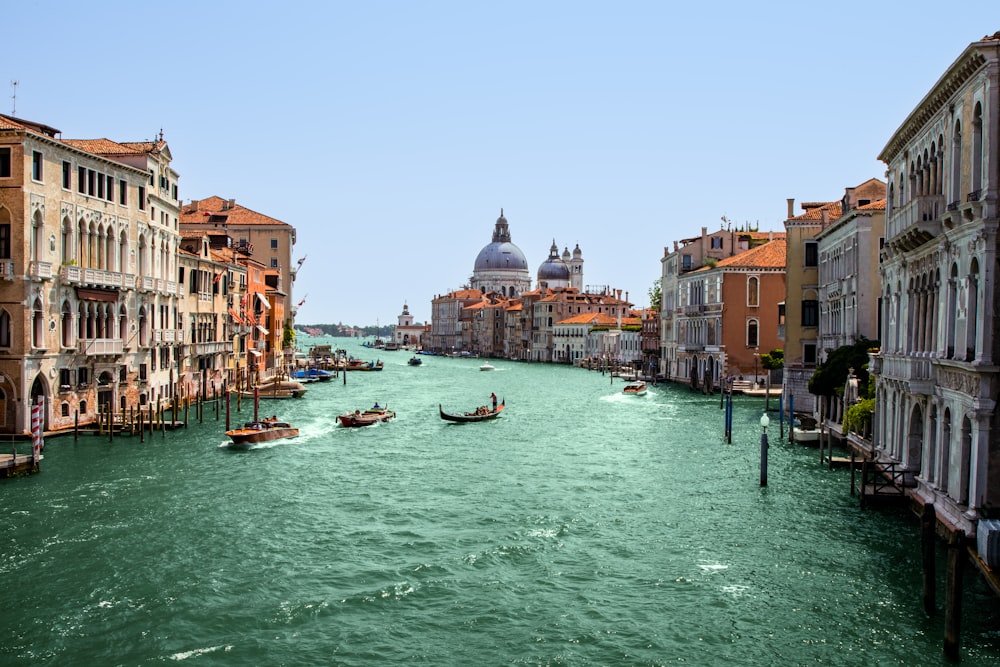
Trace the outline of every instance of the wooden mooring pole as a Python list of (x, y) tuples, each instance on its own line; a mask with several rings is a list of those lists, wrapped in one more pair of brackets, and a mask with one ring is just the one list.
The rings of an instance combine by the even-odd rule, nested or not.
[(959, 659), (960, 641), (962, 587), (966, 556), (965, 535), (961, 530), (957, 530), (950, 535), (948, 543), (948, 557), (947, 568), (944, 653), (950, 659), (955, 660)]

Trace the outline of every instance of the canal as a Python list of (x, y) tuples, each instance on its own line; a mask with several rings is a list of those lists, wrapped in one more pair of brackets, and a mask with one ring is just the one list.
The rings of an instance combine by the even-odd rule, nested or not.
[[(297, 424), (302, 435), (246, 451), (229, 450), (213, 409), (182, 431), (136, 437), (49, 438), (39, 475), (0, 482), (3, 602), (0, 612), (0, 663), (7, 665), (382, 665), (392, 662), (430, 664), (618, 665), (943, 664), (943, 576), (939, 577), (939, 614), (922, 613), (919, 524), (906, 510), (861, 510), (849, 491), (849, 472), (819, 466), (817, 450), (777, 442), (777, 421), (772, 421), (768, 487), (759, 486), (761, 400), (736, 399), (733, 444), (725, 444), (719, 401), (673, 385), (657, 385), (644, 397), (622, 395), (623, 381), (568, 367), (495, 361), (496, 371), (480, 372), (480, 360), (425, 357), (423, 366), (407, 366), (411, 353), (368, 350), (350, 343), (350, 353), (386, 362), (382, 372), (355, 372), (335, 381), (311, 384), (305, 399), (261, 402), (261, 410)], [(971, 566), (966, 576), (962, 637), (963, 665), (1000, 664), (1000, 605)], [(335, 427), (335, 415), (377, 402), (398, 411), (395, 421), (361, 430)], [(487, 404), (493, 391), (507, 403), (499, 420), (455, 425), (438, 419), (438, 405), (457, 413)]]

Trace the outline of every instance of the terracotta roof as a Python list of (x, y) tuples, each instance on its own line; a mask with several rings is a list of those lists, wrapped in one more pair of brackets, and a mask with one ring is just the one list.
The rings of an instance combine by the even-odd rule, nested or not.
[(180, 222), (184, 224), (193, 224), (208, 223), (210, 217), (222, 216), (226, 219), (226, 223), (236, 226), (253, 225), (287, 225), (287, 223), (257, 212), (236, 203), (232, 200), (227, 200), (217, 196), (213, 196), (208, 198), (191, 202), (182, 207)]
[(446, 298), (465, 299), (478, 298), (482, 297), (482, 292), (477, 289), (468, 289), (464, 290), (457, 290), (441, 296), (440, 298)]
[(860, 207), (856, 210), (863, 211), (884, 211), (886, 208), (886, 199), (881, 199)]
[[(786, 240), (774, 240), (751, 249), (737, 255), (720, 260), (714, 268), (766, 269), (782, 268), (786, 267)], [(706, 266), (698, 269), (697, 271), (713, 270), (712, 266)]]
[(146, 142), (144, 145), (148, 148), (142, 149), (138, 147), (141, 144), (125, 144), (113, 141), (106, 138), (85, 140), (77, 139), (64, 139), (61, 143), (96, 155), (109, 156), (144, 155), (154, 151), (154, 146), (152, 142)]
[(823, 212), (826, 211), (828, 219), (831, 221), (835, 220), (841, 216), (841, 201), (834, 201), (810, 206), (805, 213), (789, 219), (797, 221), (816, 220), (821, 220)]
[(60, 134), (59, 130), (40, 123), (35, 122), (6, 115), (0, 114), (0, 129), (17, 130), (22, 130), (34, 132), (50, 137), (55, 137), (55, 135)]

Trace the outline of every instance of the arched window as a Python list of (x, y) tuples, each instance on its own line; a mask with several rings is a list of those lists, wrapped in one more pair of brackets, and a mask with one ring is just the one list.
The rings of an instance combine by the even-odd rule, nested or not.
[(60, 261), (64, 264), (70, 263), (73, 258), (72, 231), (72, 221), (68, 218), (64, 218), (60, 232)]
[(972, 176), (972, 193), (970, 193), (970, 199), (979, 200), (982, 184), (983, 160), (983, 127), (982, 108), (981, 103), (977, 103), (975, 109), (973, 121), (972, 156), (972, 162), (971, 166)]
[(44, 348), (44, 316), (40, 299), (36, 298), (33, 303), (32, 312), (32, 347), (39, 349)]
[(759, 278), (755, 276), (750, 276), (747, 280), (747, 305), (753, 307), (759, 306)]
[(962, 144), (961, 121), (956, 121), (952, 141), (951, 168), (951, 187), (949, 188), (950, 200), (953, 204), (961, 201)]
[(67, 348), (72, 347), (73, 343), (73, 332), (72, 311), (69, 302), (65, 301), (62, 306), (61, 311), (60, 333), (61, 343), (62, 347)]
[(5, 348), (9, 348), (11, 345), (11, 318), (9, 313), (5, 309), (0, 312), (0, 347)]
[(973, 259), (970, 268), (970, 274), (968, 280), (968, 291), (967, 297), (968, 301), (967, 314), (967, 329), (966, 351), (965, 360), (970, 361), (974, 360), (976, 356), (977, 346), (977, 337), (979, 325), (978, 316), (978, 298), (979, 268), (977, 259)]
[(148, 322), (145, 307), (140, 309), (138, 317), (139, 337), (139, 346), (144, 347), (148, 346)]
[(947, 288), (947, 315), (946, 332), (947, 338), (946, 342), (947, 346), (946, 353), (946, 357), (954, 359), (956, 352), (956, 336), (958, 300), (958, 267), (954, 263), (951, 268), (950, 276)]
[(759, 345), (758, 319), (751, 319), (747, 321), (746, 339), (748, 348), (757, 348)]

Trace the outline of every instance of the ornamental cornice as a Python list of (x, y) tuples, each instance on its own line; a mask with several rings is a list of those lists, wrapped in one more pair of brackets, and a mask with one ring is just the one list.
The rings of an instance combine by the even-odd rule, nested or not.
[(939, 383), (943, 388), (950, 389), (971, 396), (978, 396), (981, 382), (980, 377), (976, 374), (957, 369), (940, 367), (937, 374)]
[(981, 49), (970, 47), (937, 83), (905, 120), (879, 155), (879, 159), (887, 164), (891, 163), (933, 118), (937, 114), (946, 108), (952, 99), (988, 61)]

